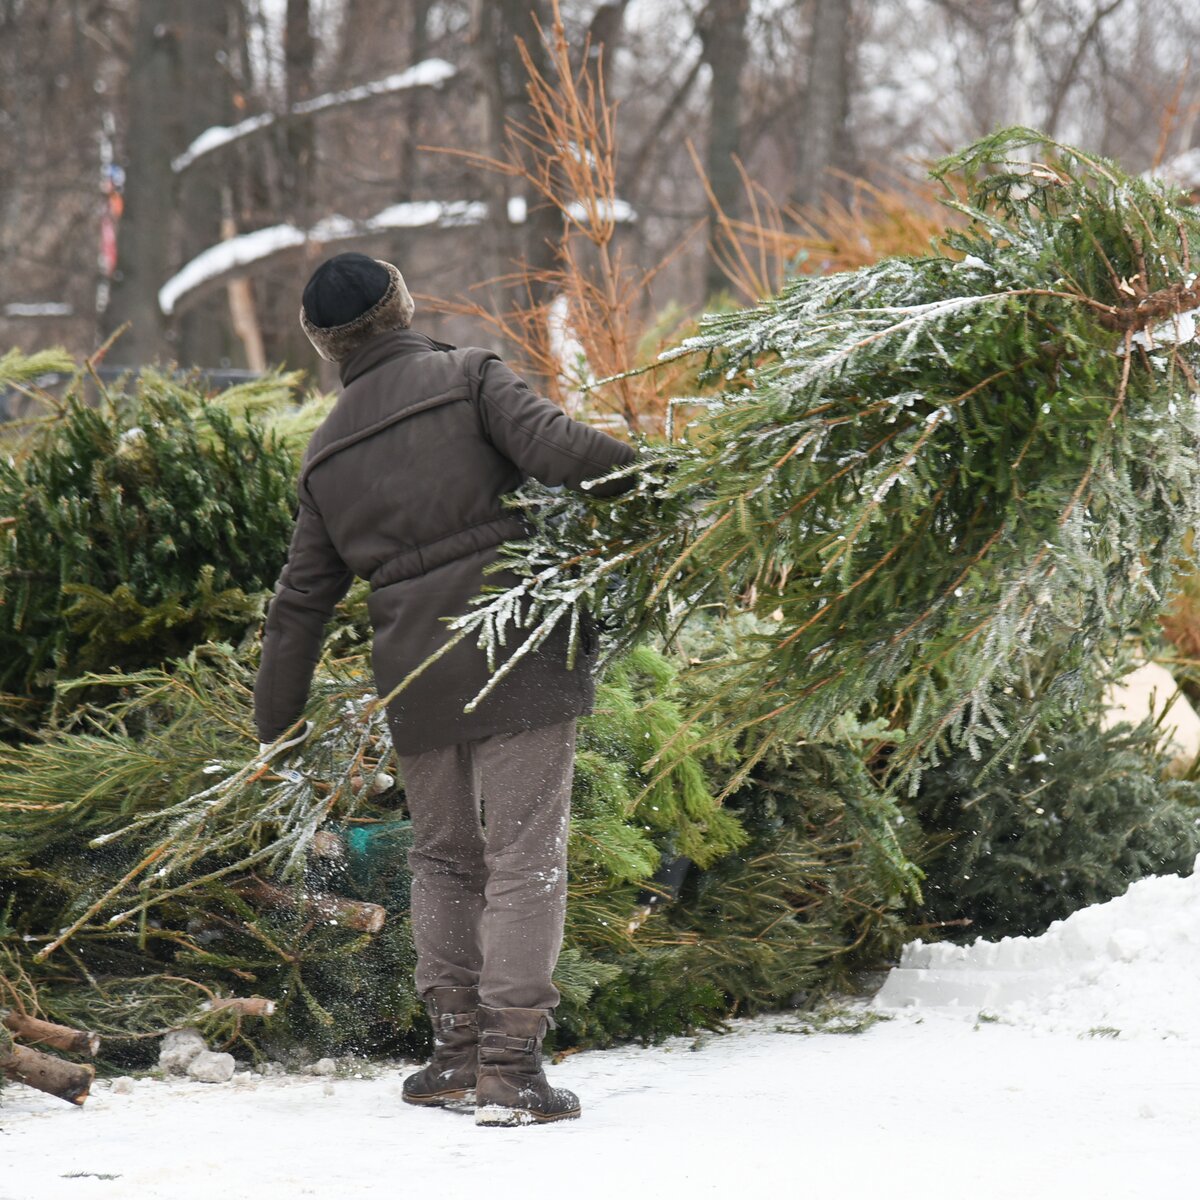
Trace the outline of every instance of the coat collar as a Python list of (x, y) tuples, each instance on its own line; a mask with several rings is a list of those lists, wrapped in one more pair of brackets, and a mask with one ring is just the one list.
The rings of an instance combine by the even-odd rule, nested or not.
[(339, 364), (339, 374), (343, 388), (359, 377), (395, 357), (419, 351), (441, 351), (455, 349), (451, 345), (437, 341), (425, 334), (411, 328), (390, 330), (381, 333), (367, 341)]

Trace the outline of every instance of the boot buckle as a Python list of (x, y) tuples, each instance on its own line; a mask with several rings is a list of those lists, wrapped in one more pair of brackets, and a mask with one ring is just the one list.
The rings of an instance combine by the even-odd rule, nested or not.
[(531, 1053), (536, 1049), (537, 1041), (533, 1036), (523, 1038), (492, 1031), (482, 1033), (480, 1042), (481, 1053), (490, 1052), (501, 1053), (506, 1050), (512, 1050), (527, 1053)]
[(437, 1027), (444, 1032), (448, 1032), (459, 1026), (472, 1026), (475, 1022), (475, 1012), (459, 1013), (443, 1012), (437, 1017)]

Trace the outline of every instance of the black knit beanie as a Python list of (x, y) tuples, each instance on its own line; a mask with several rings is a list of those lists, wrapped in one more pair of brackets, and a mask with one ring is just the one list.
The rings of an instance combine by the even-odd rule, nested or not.
[(355, 320), (381, 300), (390, 285), (390, 274), (381, 262), (361, 253), (347, 252), (328, 259), (315, 270), (304, 289), (302, 301), (305, 312), (313, 325), (320, 328), (336, 327)]

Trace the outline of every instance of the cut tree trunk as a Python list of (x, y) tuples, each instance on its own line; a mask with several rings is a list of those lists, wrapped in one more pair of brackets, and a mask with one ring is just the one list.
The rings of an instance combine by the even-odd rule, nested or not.
[(79, 1030), (53, 1023), (12, 1011), (0, 1012), (0, 1022), (18, 1039), (23, 1042), (47, 1046), (59, 1050), (94, 1057), (99, 1050), (100, 1038), (95, 1033)]
[(13, 1081), (22, 1083), (73, 1104), (81, 1106), (87, 1099), (95, 1074), (95, 1067), (72, 1063), (24, 1046), (13, 1045), (8, 1052), (0, 1052), (0, 1072)]
[(302, 908), (310, 910), (314, 915), (331, 920), (355, 930), (374, 934), (382, 929), (386, 920), (386, 910), (382, 905), (356, 901), (335, 895), (322, 893), (301, 893), (255, 878), (237, 885), (235, 890), (249, 901), (275, 909)]
[(231, 1011), (240, 1016), (264, 1018), (275, 1014), (276, 1005), (273, 1000), (262, 997), (227, 997), (210, 1000), (200, 1007), (207, 1012)]

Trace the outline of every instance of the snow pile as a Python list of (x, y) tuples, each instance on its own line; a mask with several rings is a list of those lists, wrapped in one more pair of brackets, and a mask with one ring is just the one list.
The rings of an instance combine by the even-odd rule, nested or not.
[(1054, 924), (1041, 936), (1004, 938), (997, 942), (978, 941), (967, 946), (917, 941), (909, 944), (872, 1004), (876, 1009), (924, 1008), (959, 1012), (1047, 1030), (1115, 1037), (1171, 1037), (1200, 1042), (1200, 857), (1192, 875), (1152, 877), (1133, 883), (1124, 896), (1081, 910)]

